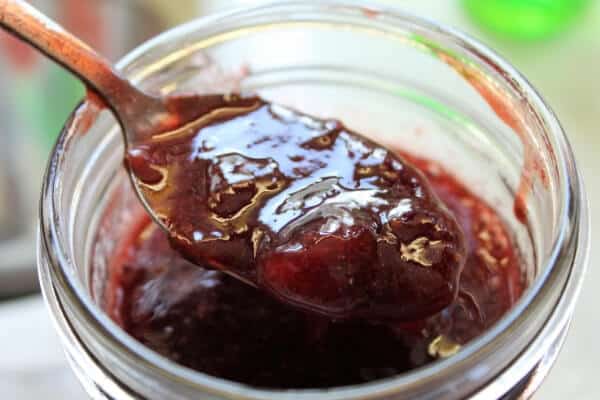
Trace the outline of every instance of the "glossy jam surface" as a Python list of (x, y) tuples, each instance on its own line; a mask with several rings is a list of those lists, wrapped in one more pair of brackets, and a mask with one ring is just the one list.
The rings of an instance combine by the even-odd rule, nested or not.
[(283, 388), (315, 388), (357, 384), (395, 375), (423, 365), (441, 357), (451, 356), (465, 343), (485, 331), (513, 305), (524, 289), (521, 260), (507, 228), (495, 211), (435, 163), (405, 156), (427, 176), (432, 188), (460, 224), (465, 237), (466, 257), (456, 299), (441, 311), (425, 319), (406, 323), (379, 323), (362, 320), (335, 320), (298, 310), (221, 272), (199, 267), (183, 259), (170, 245), (168, 238), (139, 211), (139, 218), (115, 251), (109, 269), (103, 297), (104, 306), (109, 315), (130, 334), (148, 347), (181, 364), (215, 376), (260, 387)]
[(140, 183), (148, 202), (168, 227), (173, 247), (194, 263), (225, 271), (268, 292), (286, 303), (330, 317), (349, 319), (412, 321), (434, 315), (456, 299), (459, 277), (467, 256), (464, 237), (455, 219), (439, 200), (422, 174), (396, 154), (349, 130), (337, 121), (316, 119), (254, 97), (209, 96), (196, 121), (180, 130), (158, 135), (129, 151), (128, 162)]

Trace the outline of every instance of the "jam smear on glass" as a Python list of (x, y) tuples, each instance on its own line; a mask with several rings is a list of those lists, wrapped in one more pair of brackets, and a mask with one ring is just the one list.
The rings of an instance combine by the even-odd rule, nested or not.
[(221, 270), (255, 286), (290, 305), (332, 318), (407, 321), (423, 319), (442, 310), (457, 298), (460, 274), (466, 259), (466, 249), (461, 228), (434, 192), (423, 175), (398, 155), (351, 131), (335, 120), (319, 120), (255, 97), (213, 95), (207, 97), (197, 120), (178, 130), (156, 135), (129, 151), (128, 164), (136, 176), (147, 201), (168, 229), (172, 246), (195, 264)]

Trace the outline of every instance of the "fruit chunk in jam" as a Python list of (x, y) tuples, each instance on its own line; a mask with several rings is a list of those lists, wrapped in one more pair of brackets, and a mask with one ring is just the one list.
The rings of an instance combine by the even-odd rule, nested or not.
[[(458, 296), (450, 305), (431, 317), (409, 323), (379, 322), (360, 320), (335, 320), (299, 311), (223, 273), (191, 264), (170, 247), (167, 236), (150, 222), (141, 207), (134, 202), (138, 223), (131, 224), (130, 233), (119, 241), (121, 247), (114, 252), (101, 302), (109, 315), (130, 334), (146, 346), (183, 365), (215, 376), (259, 387), (282, 388), (315, 388), (357, 384), (395, 375), (426, 364), (437, 358), (451, 355), (468, 341), (485, 331), (505, 313), (521, 295), (524, 285), (520, 258), (506, 226), (494, 210), (436, 164), (403, 155), (427, 176), (432, 188), (456, 218), (465, 235), (466, 261), (460, 280)], [(110, 219), (106, 219), (99, 235), (111, 232)], [(103, 248), (99, 245), (95, 259), (100, 263)], [(96, 272), (104, 268), (97, 264)]]
[(200, 118), (185, 129), (154, 137), (130, 151), (128, 161), (143, 189), (145, 197), (169, 229), (173, 247), (194, 263), (222, 270), (253, 284), (292, 305), (331, 317), (408, 321), (427, 317), (446, 307), (456, 298), (460, 273), (465, 262), (465, 247), (463, 233), (454, 218), (436, 196), (423, 176), (399, 156), (350, 131), (337, 121), (315, 119), (253, 97), (209, 96)]

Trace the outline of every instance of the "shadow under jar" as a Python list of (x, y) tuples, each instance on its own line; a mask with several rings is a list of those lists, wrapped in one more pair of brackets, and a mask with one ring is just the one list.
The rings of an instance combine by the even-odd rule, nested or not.
[(143, 215), (123, 170), (123, 146), (116, 122), (109, 113), (85, 102), (74, 113), (58, 140), (49, 164), (42, 193), (38, 251), (41, 285), (72, 367), (92, 398), (133, 399), (235, 398), (240, 399), (414, 399), (511, 398), (531, 396), (553, 363), (566, 335), (585, 267), (589, 237), (586, 199), (571, 150), (553, 113), (523, 77), (503, 60), (470, 38), (431, 22), (393, 12), (366, 9), (353, 4), (296, 2), (238, 11), (201, 19), (167, 32), (136, 49), (118, 65), (126, 76), (143, 88), (163, 94), (186, 91), (209, 93), (235, 91), (256, 93), (269, 100), (319, 117), (339, 119), (352, 129), (392, 149), (432, 162), (472, 191), (504, 221), (522, 263), (519, 279), (525, 289), (510, 310), (452, 355), (397, 374), (361, 384), (323, 389), (262, 389), (218, 378), (184, 367), (141, 344), (121, 328), (123, 316), (110, 307), (116, 296), (124, 296), (121, 289), (108, 296), (115, 262), (126, 252)]

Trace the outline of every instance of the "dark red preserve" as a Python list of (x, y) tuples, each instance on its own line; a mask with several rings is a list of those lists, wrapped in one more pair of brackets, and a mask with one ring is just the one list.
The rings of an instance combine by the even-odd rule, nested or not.
[(387, 150), (346, 129), (340, 122), (316, 120), (254, 98), (225, 98), (214, 96), (201, 123), (173, 135), (147, 142), (132, 153), (129, 161), (146, 188), (149, 197), (175, 235), (168, 236), (149, 220), (139, 204), (133, 212), (139, 215), (112, 258), (102, 302), (109, 315), (132, 336), (150, 348), (183, 365), (212, 375), (259, 387), (282, 388), (320, 388), (357, 384), (396, 375), (457, 352), (463, 344), (485, 331), (513, 305), (525, 288), (518, 250), (504, 222), (492, 208), (434, 162)]
[(466, 261), (460, 280), (458, 296), (452, 304), (431, 317), (410, 323), (382, 323), (359, 320), (336, 320), (299, 311), (221, 272), (197, 266), (185, 260), (171, 247), (167, 236), (150, 221), (141, 207), (136, 210), (137, 222), (115, 252), (109, 269), (103, 304), (110, 316), (130, 334), (146, 346), (183, 365), (219, 377), (260, 387), (283, 388), (315, 388), (357, 384), (395, 375), (426, 364), (440, 357), (452, 355), (465, 343), (484, 332), (512, 306), (524, 289), (520, 258), (507, 228), (493, 209), (435, 163), (412, 158), (411, 163), (425, 173), (433, 189), (455, 217), (464, 231), (467, 252)]
[(290, 304), (331, 317), (411, 321), (432, 315), (450, 304), (457, 297), (459, 276), (465, 261), (465, 247), (462, 233), (456, 221), (437, 197), (424, 177), (401, 157), (349, 130), (337, 121), (316, 119), (254, 97), (222, 96), (209, 96), (198, 120), (183, 129), (156, 136), (130, 151), (128, 160), (152, 208), (156, 210), (170, 231), (173, 247), (194, 263), (229, 272)]

